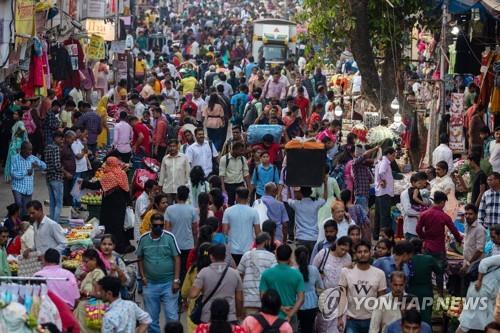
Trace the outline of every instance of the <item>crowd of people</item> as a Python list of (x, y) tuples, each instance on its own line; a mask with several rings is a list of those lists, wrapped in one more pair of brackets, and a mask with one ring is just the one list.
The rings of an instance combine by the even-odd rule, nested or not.
[[(500, 331), (499, 283), (500, 279), (500, 199), (500, 127), (492, 135), (483, 128), (479, 137), (471, 123), (471, 149), (464, 165), (455, 165), (447, 134), (443, 133), (428, 169), (411, 173), (410, 186), (396, 199), (397, 152), (392, 143), (364, 145), (353, 132), (343, 136), (341, 119), (334, 114), (336, 99), (320, 66), (309, 72), (304, 55), (292, 55), (281, 65), (269, 69), (264, 60), (251, 57), (251, 22), (259, 13), (276, 11), (272, 1), (261, 5), (247, 4), (238, 10), (225, 3), (208, 1), (197, 7), (187, 7), (182, 16), (162, 15), (150, 9), (134, 30), (127, 31), (126, 43), (134, 57), (134, 77), (108, 87), (108, 80), (97, 80), (95, 89), (101, 97), (95, 108), (89, 100), (76, 101), (72, 96), (58, 96), (51, 89), (42, 100), (18, 98), (2, 112), (1, 133), (9, 145), (2, 144), (3, 174), (12, 191), (14, 201), (0, 230), (0, 276), (11, 276), (7, 254), (29, 257), (36, 252), (44, 267), (33, 276), (66, 278), (62, 281), (45, 281), (49, 294), (59, 313), (60, 321), (41, 321), (37, 331), (60, 332), (240, 333), (343, 332), (432, 332), (432, 298), (447, 291), (447, 253), (451, 243), (463, 253), (460, 296), (487, 299), (487, 309), (463, 308), (457, 332), (480, 331), (491, 333)], [(84, 210), (74, 189), (103, 192), (99, 221), (105, 232), (82, 255), (82, 265), (73, 273), (61, 267), (61, 260), (69, 254), (61, 213), (64, 206), (71, 206), (76, 213)], [(321, 186), (288, 186), (286, 143), (299, 136), (324, 145), (325, 156)], [(131, 171), (144, 167), (144, 158), (155, 158), (160, 170), (139, 189), (130, 180)], [(267, 133), (249, 143), (251, 125), (282, 125), (280, 138)], [(33, 198), (35, 185), (48, 188), (48, 210), (40, 198)], [(96, 323), (87, 319), (94, 304), (107, 304)], [(398, 234), (392, 207), (398, 202), (404, 231)], [(110, 71), (105, 59), (95, 66), (99, 78)], [(161, 47), (149, 37), (160, 31), (167, 40)], [(374, 302), (399, 302), (397, 307), (369, 307)], [(134, 216), (133, 227), (124, 228), (130, 208)], [(0, 331), (10, 323), (0, 309)], [(37, 174), (43, 174), (47, 184), (34, 184)], [(337, 316), (327, 315), (336, 299)], [(100, 161), (99, 152), (109, 144), (105, 159)], [(137, 256), (136, 271), (126, 260)], [(142, 295), (142, 309), (135, 301), (135, 293)], [(107, 123), (108, 116), (117, 120), (112, 130)], [(472, 176), (468, 185), (462, 177), (466, 172)], [(101, 167), (102, 175), (95, 180), (95, 169)], [(457, 198), (464, 197), (467, 204), (460, 206)], [(166, 320), (166, 327), (160, 327), (160, 316)], [(457, 228), (456, 219), (462, 222), (462, 233)], [(327, 296), (339, 290), (338, 297)]]

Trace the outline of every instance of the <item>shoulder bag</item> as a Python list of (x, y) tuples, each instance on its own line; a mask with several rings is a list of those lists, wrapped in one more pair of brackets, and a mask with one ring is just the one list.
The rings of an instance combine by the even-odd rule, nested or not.
[(203, 308), (214, 295), (220, 286), (228, 270), (229, 266), (230, 265), (227, 265), (220, 278), (216, 285), (212, 291), (205, 300), (201, 300), (203, 299), (203, 295), (200, 296), (196, 299), (195, 304), (190, 314), (190, 318), (193, 323), (197, 325), (201, 323), (201, 319), (202, 313)]

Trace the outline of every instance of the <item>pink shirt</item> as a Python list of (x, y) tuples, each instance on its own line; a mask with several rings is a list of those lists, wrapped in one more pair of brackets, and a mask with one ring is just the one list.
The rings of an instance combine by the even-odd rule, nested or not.
[(55, 294), (60, 298), (72, 308), (74, 308), (75, 302), (77, 300), (80, 298), (80, 294), (76, 279), (73, 273), (67, 270), (62, 268), (58, 265), (48, 265), (41, 270), (34, 274), (34, 276), (44, 277), (48, 277), (67, 278), (67, 281), (55, 280), (47, 280), (46, 283), (49, 291), (51, 291)]
[(351, 192), (352, 194), (353, 190), (353, 175), (352, 170), (353, 160), (350, 161), (346, 163), (344, 170), (344, 179), (347, 189), (349, 189)]
[(270, 79), (265, 85), (263, 91), (263, 97), (268, 99), (277, 98), (278, 100), (282, 100), (285, 99), (286, 95), (286, 84), (281, 81), (281, 80), (276, 83), (274, 80)]
[(133, 132), (132, 128), (128, 123), (124, 121), (120, 121), (119, 123), (115, 125), (113, 135), (113, 146), (121, 153), (131, 153), (131, 147), (130, 143), (131, 143), (133, 136)]

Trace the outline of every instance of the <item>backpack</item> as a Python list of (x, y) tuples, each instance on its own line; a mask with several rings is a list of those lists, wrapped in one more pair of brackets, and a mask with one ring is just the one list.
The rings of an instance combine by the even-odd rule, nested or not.
[(243, 125), (245, 129), (246, 130), (250, 125), (254, 124), (254, 123), (258, 116), (258, 112), (256, 107), (256, 103), (249, 102), (246, 107), (243, 116)]
[(261, 333), (279, 333), (280, 331), (280, 327), (286, 322), (285, 320), (280, 318), (276, 319), (272, 325), (270, 325), (264, 317), (260, 314), (254, 314), (256, 315), (252, 315), (259, 323), (262, 328), (262, 329)]

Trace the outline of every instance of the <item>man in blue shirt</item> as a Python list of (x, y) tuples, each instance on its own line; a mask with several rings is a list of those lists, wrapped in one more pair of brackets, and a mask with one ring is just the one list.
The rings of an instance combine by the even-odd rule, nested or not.
[(254, 68), (257, 68), (257, 65), (253, 62), (255, 61), (253, 56), (250, 56), (248, 59), (249, 63), (246, 65), (245, 70), (245, 75), (246, 81), (248, 84), (248, 80), (251, 78), (252, 74)]
[(238, 265), (244, 253), (250, 250), (257, 234), (261, 233), (259, 216), (257, 210), (248, 205), (249, 193), (249, 189), (242, 187), (236, 188), (236, 204), (225, 210), (222, 221), (224, 234), (228, 235), (231, 252), (236, 265)]
[(232, 97), (230, 101), (232, 113), (232, 117), (231, 121), (234, 126), (241, 126), (243, 121), (245, 107), (248, 101), (248, 85), (239, 85), (239, 92)]
[(288, 225), (289, 219), (287, 211), (285, 206), (283, 202), (276, 200), (276, 196), (278, 191), (277, 184), (270, 182), (265, 185), (265, 194), (261, 197), (262, 202), (266, 205), (267, 209), (267, 216), (270, 220), (275, 222), (277, 226), (276, 230), (275, 239), (280, 241), (286, 244), (288, 237)]
[(26, 204), (32, 200), (34, 168), (38, 167), (44, 171), (46, 168), (46, 164), (38, 158), (32, 154), (32, 146), (30, 142), (26, 141), (22, 143), (20, 153), (14, 156), (11, 163), (11, 170), (12, 182), (11, 186), (15, 202), (20, 208), (21, 217), (27, 216)]
[(407, 263), (411, 258), (414, 252), (413, 245), (408, 241), (402, 241), (397, 243), (394, 247), (392, 256), (384, 257), (377, 259), (372, 265), (384, 271), (387, 280), (388, 292), (390, 291), (390, 277), (392, 272), (397, 271), (403, 271), (408, 281), (410, 275), (410, 271)]

